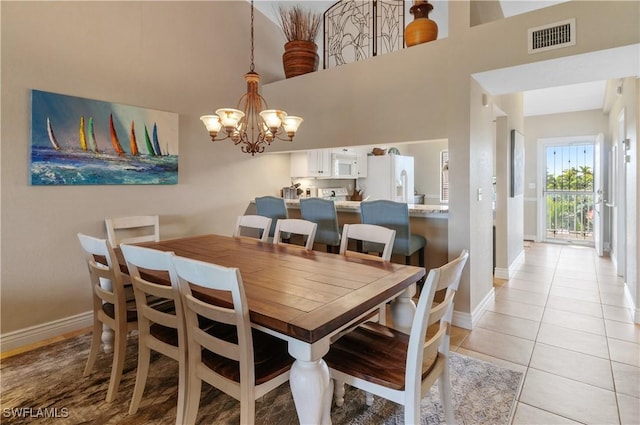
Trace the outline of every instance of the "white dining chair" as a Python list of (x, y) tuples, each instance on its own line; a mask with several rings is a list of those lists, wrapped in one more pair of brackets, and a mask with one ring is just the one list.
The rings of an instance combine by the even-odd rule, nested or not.
[[(464, 249), (459, 257), (439, 268), (430, 270), (419, 299), (410, 335), (377, 323), (366, 322), (341, 338), (333, 344), (324, 359), (329, 367), (331, 377), (336, 382), (336, 405), (342, 406), (344, 402), (344, 383), (356, 387), (404, 406), (404, 424), (421, 424), (420, 401), (430, 389), (434, 382), (438, 379), (439, 391), (447, 424), (453, 424), (455, 420), (452, 404), (449, 371), (449, 355), (450, 333), (454, 299), (463, 269), (470, 254)], [(435, 292), (446, 290), (442, 303), (434, 303)], [(433, 335), (427, 335), (427, 329), (434, 324), (437, 329)], [(367, 404), (371, 405), (372, 399), (368, 398)]]
[[(396, 233), (395, 230), (381, 226), (369, 224), (345, 224), (343, 227), (343, 234), (340, 247), (340, 254), (342, 255), (359, 257), (363, 258), (372, 259), (379, 261), (390, 261), (391, 257)], [(366, 253), (360, 252), (350, 249), (349, 240), (354, 240), (357, 242), (368, 242), (382, 245), (382, 250), (381, 254), (375, 253)]]
[[(101, 343), (103, 332), (113, 331), (113, 357), (106, 401), (111, 402), (115, 399), (122, 375), (126, 353), (127, 333), (138, 328), (137, 315), (135, 301), (127, 301), (124, 286), (124, 278), (112, 247), (108, 240), (101, 239), (78, 233), (78, 239), (83, 250), (89, 274), (92, 294), (93, 308), (93, 325), (91, 345), (89, 355), (83, 375), (88, 376), (93, 369)], [(105, 352), (111, 352), (111, 347), (106, 345), (111, 341), (111, 335), (105, 335)]]
[[(200, 401), (202, 380), (206, 382), (240, 402), (240, 424), (253, 424), (255, 416), (255, 400), (288, 381), (290, 368), (294, 359), (288, 354), (286, 342), (251, 328), (248, 305), (240, 272), (237, 268), (228, 268), (196, 260), (175, 256), (173, 260), (183, 301), (186, 323), (189, 359), (187, 401), (184, 419), (187, 424), (195, 424)], [(196, 291), (214, 290), (228, 301), (217, 303), (213, 300), (207, 302), (202, 294), (197, 299), (193, 294), (192, 289)], [(208, 323), (206, 330), (201, 328), (199, 319)]]
[(105, 224), (109, 241), (113, 247), (117, 247), (122, 243), (126, 243), (131, 244), (143, 242), (158, 242), (160, 238), (159, 229), (159, 217), (156, 215), (148, 215), (146, 216), (134, 216), (111, 218), (105, 218)]
[[(395, 230), (376, 225), (364, 224), (345, 224), (343, 227), (342, 237), (339, 254), (350, 257), (354, 257), (372, 260), (382, 262), (389, 262), (391, 257), (395, 235)], [(375, 252), (363, 253), (349, 248), (354, 245), (352, 241), (356, 241), (356, 246), (361, 246), (364, 242), (368, 242), (378, 244), (383, 248), (381, 253)], [(386, 302), (378, 308), (378, 323), (386, 324)], [(333, 337), (332, 341), (336, 340), (349, 331), (354, 327), (344, 330)], [(376, 315), (368, 315), (361, 321), (357, 323), (374, 318)]]
[(287, 239), (294, 235), (302, 235), (305, 240), (304, 248), (307, 250), (312, 250), (315, 239), (315, 235), (317, 230), (317, 224), (306, 220), (298, 219), (278, 219), (277, 221), (273, 239), (273, 244), (282, 244), (293, 245), (290, 243), (284, 242), (283, 239)]
[[(134, 291), (138, 314), (138, 362), (135, 385), (128, 414), (135, 414), (139, 407), (145, 387), (150, 366), (151, 350), (178, 361), (178, 393), (176, 425), (182, 425), (184, 421), (184, 412), (186, 399), (187, 353), (185, 324), (181, 298), (172, 261), (173, 253), (136, 246), (122, 244), (121, 249), (126, 262)], [(141, 272), (160, 272), (170, 279), (171, 286), (155, 283), (142, 277)]]
[(243, 231), (246, 229), (252, 229), (258, 236), (257, 238), (264, 242), (267, 242), (269, 237), (269, 232), (272, 220), (271, 218), (259, 215), (242, 215), (238, 217), (233, 235), (235, 237), (245, 237)]

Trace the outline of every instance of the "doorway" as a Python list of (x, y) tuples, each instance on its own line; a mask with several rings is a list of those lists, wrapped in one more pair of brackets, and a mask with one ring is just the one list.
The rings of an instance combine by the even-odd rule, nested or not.
[(542, 240), (549, 242), (561, 242), (594, 246), (594, 239), (596, 187), (594, 183), (594, 173), (598, 172), (596, 165), (596, 142), (594, 137), (581, 137), (583, 138), (549, 139), (542, 142), (542, 157), (540, 163), (542, 167), (542, 198), (540, 204), (543, 209), (541, 216), (544, 220), (543, 225)]

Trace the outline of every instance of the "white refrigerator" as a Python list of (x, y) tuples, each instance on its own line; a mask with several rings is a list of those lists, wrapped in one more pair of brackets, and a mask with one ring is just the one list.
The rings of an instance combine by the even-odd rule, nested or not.
[(363, 192), (365, 198), (369, 200), (378, 200), (382, 199), (400, 202), (413, 203), (414, 189), (414, 157), (390, 154), (389, 155), (373, 156), (367, 156), (367, 177), (358, 179), (358, 185)]

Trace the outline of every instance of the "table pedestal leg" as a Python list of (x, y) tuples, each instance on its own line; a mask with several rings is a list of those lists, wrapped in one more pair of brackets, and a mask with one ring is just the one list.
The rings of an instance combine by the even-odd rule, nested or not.
[(296, 360), (291, 368), (290, 375), (290, 385), (299, 419), (301, 424), (316, 424), (331, 425), (330, 415), (331, 397), (333, 393), (333, 384), (329, 376), (328, 368), (323, 359), (312, 361)]
[(412, 324), (416, 309), (416, 306), (412, 299), (416, 292), (416, 285), (414, 283), (393, 300), (390, 307), (393, 324), (394, 328), (408, 334), (410, 333)]
[(105, 353), (109, 354), (113, 352), (113, 348), (114, 334), (113, 330), (107, 325), (103, 323), (103, 329), (101, 339), (103, 343), (103, 349)]

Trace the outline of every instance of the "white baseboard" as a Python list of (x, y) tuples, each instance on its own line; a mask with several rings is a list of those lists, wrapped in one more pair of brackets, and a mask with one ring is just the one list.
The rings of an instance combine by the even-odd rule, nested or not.
[(486, 309), (487, 305), (495, 300), (495, 291), (493, 287), (491, 289), (480, 303), (476, 307), (471, 314), (457, 311), (454, 310), (452, 317), (452, 324), (455, 326), (470, 330), (472, 330), (479, 321), (482, 315)]
[(496, 278), (508, 280), (514, 275), (518, 265), (525, 259), (525, 254), (523, 249), (518, 256), (511, 264), (507, 269), (495, 267), (494, 272), (494, 277)]
[(59, 336), (66, 333), (93, 326), (93, 311), (87, 311), (87, 312), (39, 325), (10, 332), (0, 335), (0, 352), (4, 352)]
[(504, 268), (500, 268), (496, 267), (494, 270), (494, 277), (500, 279), (508, 280), (509, 278), (509, 270)]
[(527, 235), (525, 234), (523, 238), (526, 242), (527, 241), (539, 242), (537, 238), (537, 235)]
[(624, 292), (625, 298), (631, 307), (631, 308), (634, 313), (634, 317), (633, 319), (636, 324), (640, 324), (640, 306), (639, 306), (634, 303), (634, 299), (629, 289), (629, 287), (625, 282), (624, 287)]

